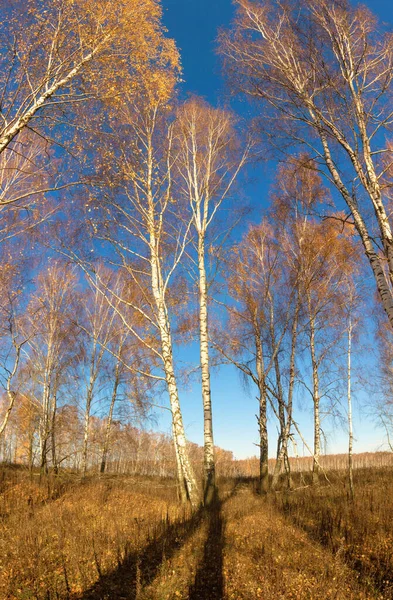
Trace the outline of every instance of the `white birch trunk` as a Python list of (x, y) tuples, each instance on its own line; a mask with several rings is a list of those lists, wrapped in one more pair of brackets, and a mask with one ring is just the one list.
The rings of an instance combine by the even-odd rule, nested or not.
[[(284, 450), (284, 458), (289, 464), (288, 447), (290, 432), (292, 424), (292, 418), (293, 400), (295, 381), (295, 361), (297, 345), (298, 325), (299, 314), (301, 302), (298, 294), (293, 324), (292, 327), (292, 338), (289, 377), (287, 411), (287, 421), (284, 434), (284, 441), (285, 445)], [(288, 483), (289, 487), (291, 487), (291, 479), (289, 474)]]
[[(325, 131), (319, 130), (321, 140), (323, 147), (325, 160), (335, 185), (343, 197), (351, 211), (354, 221), (355, 227), (361, 239), (366, 256), (372, 269), (383, 307), (393, 329), (393, 294), (383, 266), (384, 261), (375, 250), (365, 222), (358, 208), (356, 203), (342, 181), (332, 158)], [(390, 271), (390, 282), (392, 279), (392, 275)]]
[(265, 372), (263, 356), (263, 351), (259, 328), (254, 325), (254, 329), (256, 349), (256, 369), (258, 381), (259, 397), (259, 413), (258, 417), (260, 456), (259, 463), (259, 476), (260, 494), (266, 494), (269, 488), (268, 457), (268, 441), (267, 418), (267, 394), (265, 382)]
[(319, 381), (318, 364), (316, 356), (315, 341), (315, 318), (312, 313), (310, 296), (308, 298), (309, 320), (310, 334), (309, 332), (310, 346), (310, 351), (312, 367), (313, 389), (314, 419), (314, 438), (313, 461), (313, 483), (318, 483), (319, 479), (320, 463), (320, 450), (321, 446), (320, 437), (320, 402)]
[[(287, 452), (288, 445), (287, 442), (286, 429), (287, 421), (285, 411), (284, 393), (281, 378), (281, 374), (278, 356), (276, 355), (274, 362), (276, 378), (277, 395), (278, 405), (278, 413), (280, 430), (277, 447), (277, 455), (275, 467), (273, 475), (272, 487), (277, 487), (279, 475), (281, 471), (281, 466)], [(289, 465), (289, 461), (284, 461), (285, 467), (286, 469)], [(287, 473), (289, 480), (290, 478), (290, 473)]]
[(353, 449), (353, 432), (352, 409), (351, 384), (351, 361), (352, 339), (353, 326), (351, 316), (349, 317), (348, 332), (347, 359), (347, 391), (348, 413), (348, 473), (351, 501), (354, 497), (353, 468), (353, 463), (352, 459)]
[(194, 508), (199, 504), (199, 493), (193, 469), (189, 459), (174, 366), (172, 341), (170, 323), (166, 302), (166, 287), (163, 276), (160, 255), (160, 246), (162, 231), (162, 214), (157, 215), (153, 191), (153, 151), (152, 134), (154, 127), (146, 135), (147, 157), (146, 197), (147, 201), (147, 217), (146, 222), (150, 255), (150, 272), (152, 292), (156, 311), (156, 317), (161, 343), (161, 353), (172, 415), (172, 428), (177, 466), (180, 494), (182, 501), (189, 500)]
[(87, 389), (85, 410), (84, 417), (84, 427), (82, 455), (82, 465), (81, 463), (82, 473), (83, 477), (85, 477), (87, 472), (87, 458), (88, 454), (89, 432), (90, 419), (91, 407), (93, 397), (93, 393), (95, 381), (95, 377), (93, 373), (90, 374), (88, 389)]
[[(278, 407), (278, 416), (280, 428), (280, 432), (277, 447), (276, 461), (273, 475), (272, 484), (274, 490), (277, 486), (283, 461), (287, 475), (288, 487), (291, 487), (290, 465), (288, 458), (288, 442), (290, 431), (292, 416), (292, 396), (294, 380), (294, 364), (296, 343), (297, 327), (297, 320), (299, 308), (299, 301), (297, 301), (292, 327), (292, 345), (290, 361), (290, 378), (288, 392), (288, 402), (287, 407), (285, 404), (278, 350), (281, 344), (276, 342), (274, 310), (272, 299), (270, 294), (271, 307), (270, 310), (270, 331), (272, 346), (274, 349), (274, 359), (273, 361), (275, 370)], [(293, 376), (293, 380), (291, 380), (291, 372)]]
[(51, 444), (52, 466), (55, 474), (59, 473), (58, 472), (57, 458), (56, 449), (56, 420), (57, 404), (57, 400), (56, 393), (52, 393), (50, 412), (51, 413), (50, 418), (50, 430)]
[(186, 440), (182, 416), (174, 367), (172, 341), (169, 319), (165, 299), (165, 290), (163, 285), (159, 258), (156, 251), (157, 246), (154, 228), (154, 212), (151, 208), (150, 246), (151, 250), (151, 274), (152, 290), (157, 312), (157, 319), (161, 342), (161, 350), (164, 370), (172, 415), (172, 427), (176, 457), (181, 497), (183, 501), (186, 496), (193, 506), (197, 506), (199, 502), (199, 496), (196, 481), (188, 455), (186, 444)]
[(204, 415), (204, 501), (206, 505), (210, 504), (214, 498), (215, 484), (215, 461), (213, 431), (210, 378), (209, 355), (208, 324), (207, 289), (205, 262), (204, 231), (201, 231), (198, 237), (198, 257), (199, 279), (199, 317), (200, 339), (200, 356), (202, 387), (203, 413)]
[(202, 387), (202, 397), (204, 420), (204, 504), (209, 504), (214, 497), (215, 485), (215, 459), (212, 414), (209, 354), (207, 291), (205, 249), (207, 231), (221, 205), (228, 196), (236, 178), (246, 159), (249, 148), (233, 162), (233, 158), (228, 151), (235, 135), (231, 115), (225, 111), (210, 108), (201, 100), (193, 100), (185, 103), (179, 113), (180, 175), (184, 183), (183, 193), (191, 209), (191, 218), (197, 234), (197, 258), (199, 281), (199, 314), (200, 360)]
[[(178, 472), (181, 477), (180, 486), (185, 488), (187, 497), (193, 506), (197, 506), (199, 502), (199, 496), (196, 481), (188, 455), (183, 422), (174, 367), (171, 335), (165, 303), (155, 284), (153, 282), (153, 292), (156, 298), (158, 313), (158, 318), (165, 375), (169, 396), (172, 415), (172, 426), (178, 466)], [(182, 499), (184, 497), (182, 490), (181, 492)]]
[(18, 368), (20, 359), (21, 345), (16, 346), (16, 354), (12, 371), (9, 374), (7, 379), (6, 390), (8, 401), (8, 405), (4, 415), (3, 420), (0, 426), (0, 435), (1, 437), (6, 428), (9, 420), (10, 415), (14, 406), (16, 396), (15, 392), (11, 390), (11, 384), (14, 377)]
[(110, 437), (112, 425), (114, 408), (117, 398), (117, 394), (120, 381), (120, 366), (117, 362), (115, 369), (115, 376), (112, 395), (108, 416), (105, 433), (103, 446), (102, 451), (102, 456), (100, 468), (100, 472), (101, 474), (105, 472), (109, 447)]
[(292, 418), (293, 400), (295, 380), (295, 361), (297, 345), (298, 325), (299, 315), (301, 303), (299, 292), (297, 292), (296, 305), (291, 334), (291, 349), (289, 375), (287, 405), (286, 409), (287, 413), (285, 428), (282, 437), (282, 444), (278, 455), (276, 464), (277, 468), (277, 474), (275, 469), (273, 476), (273, 481), (272, 485), (273, 489), (277, 486), (279, 474), (281, 470), (281, 464), (283, 460), (288, 463), (288, 467), (287, 471), (288, 475), (288, 486), (291, 488), (292, 484), (289, 467), (288, 446), (292, 423)]
[(50, 393), (50, 388), (46, 374), (45, 379), (43, 386), (42, 409), (40, 427), (40, 466), (41, 474), (48, 471), (47, 463), (48, 441), (50, 432), (49, 417)]

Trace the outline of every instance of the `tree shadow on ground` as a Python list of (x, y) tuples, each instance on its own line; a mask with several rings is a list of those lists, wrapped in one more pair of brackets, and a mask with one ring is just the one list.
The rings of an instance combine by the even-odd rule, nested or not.
[(159, 525), (145, 546), (139, 551), (126, 552), (124, 560), (120, 561), (117, 568), (103, 575), (94, 585), (79, 596), (77, 600), (136, 600), (140, 590), (151, 583), (158, 573), (160, 567), (167, 559), (172, 557), (176, 551), (180, 549), (187, 540), (199, 526), (206, 512), (201, 508), (190, 517), (171, 523), (164, 521)]
[(244, 483), (242, 479), (238, 479), (223, 501), (219, 499), (217, 491), (210, 506), (206, 508), (200, 507), (191, 517), (178, 520), (173, 523), (164, 521), (157, 527), (145, 546), (138, 551), (127, 552), (124, 560), (119, 560), (118, 567), (107, 573), (103, 574), (97, 582), (74, 600), (137, 600), (139, 593), (153, 581), (158, 574), (161, 566), (179, 550), (199, 527), (204, 519), (208, 518), (208, 531), (202, 561), (198, 568), (193, 585), (189, 588), (189, 600), (224, 600), (223, 558), (224, 536), (225, 525), (221, 513), (221, 508), (237, 491), (239, 487)]
[(194, 584), (189, 588), (189, 600), (224, 600), (224, 592), (223, 561), (224, 534), (225, 524), (222, 517), (221, 511), (222, 503), (219, 499), (216, 493), (212, 503), (208, 510), (208, 515), (209, 521), (207, 538), (205, 543), (202, 561), (198, 568), (195, 578)]
[(336, 529), (337, 526), (328, 511), (319, 513), (319, 519), (310, 522), (300, 516), (296, 510), (292, 510), (290, 504), (286, 500), (282, 502), (275, 502), (274, 506), (293, 526), (304, 532), (312, 543), (316, 543), (340, 559), (347, 567), (353, 571), (359, 585), (367, 592), (382, 594), (384, 598), (393, 599), (393, 594), (391, 582), (393, 581), (393, 570), (390, 558), (370, 556), (370, 560), (364, 562), (356, 556), (356, 550), (355, 541), (346, 539), (346, 530), (340, 531)]

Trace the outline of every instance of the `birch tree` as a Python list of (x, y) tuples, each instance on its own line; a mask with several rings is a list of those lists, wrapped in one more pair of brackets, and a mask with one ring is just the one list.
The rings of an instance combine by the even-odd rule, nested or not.
[[(302, 280), (302, 289), (305, 295), (306, 331), (307, 343), (311, 364), (312, 379), (310, 392), (313, 404), (314, 428), (313, 475), (313, 482), (318, 482), (320, 466), (321, 442), (321, 403), (323, 395), (321, 383), (321, 371), (329, 357), (329, 353), (343, 334), (334, 322), (336, 314), (335, 307), (339, 285), (342, 265), (338, 265), (335, 260), (334, 249), (335, 235), (324, 231), (320, 225), (309, 222), (307, 228), (307, 237), (302, 240), (303, 267)], [(303, 384), (307, 387), (307, 382)]]
[(221, 47), (234, 89), (247, 95), (263, 107), (266, 131), (270, 132), (273, 143), (283, 151), (290, 146), (308, 148), (349, 212), (344, 218), (353, 222), (374, 276), (384, 310), (393, 326), (393, 240), (386, 200), (391, 183), (387, 167), (392, 162), (392, 149), (389, 132), (392, 119), (391, 98), (393, 75), (393, 37), (365, 6), (351, 6), (346, 0), (317, 0), (297, 2), (262, 2), (258, 0), (238, 0), (236, 21), (232, 30), (221, 35)]
[(26, 2), (13, 2), (3, 7), (3, 16), (0, 26), (0, 41), (2, 49), (2, 57), (0, 65), (1, 114), (0, 137), (0, 154), (14, 142), (21, 132), (28, 128), (33, 130), (48, 125), (58, 109), (87, 99), (96, 86), (96, 78), (99, 71), (106, 70), (106, 76), (101, 79), (102, 88), (107, 93), (127, 61), (127, 72), (143, 69), (161, 42), (162, 34), (160, 21), (161, 9), (154, 0), (132, 1), (118, 0), (114, 3), (108, 0), (99, 0), (93, 3), (86, 0), (55, 0), (43, 3), (36, 0), (26, 0)]
[(87, 158), (94, 151), (84, 134), (91, 125), (92, 114), (103, 113), (103, 103), (119, 95), (119, 83), (127, 80), (129, 87), (135, 89), (136, 76), (145, 70), (168, 43), (161, 22), (162, 10), (158, 0), (28, 0), (24, 2), (3, 0), (1, 4), (0, 39), (0, 211), (3, 215), (0, 230), (0, 242), (38, 225), (56, 212), (63, 201), (70, 201), (62, 195), (64, 190), (88, 183), (91, 175)]
[(23, 300), (22, 288), (24, 283), (20, 267), (15, 260), (11, 262), (11, 255), (4, 252), (5, 246), (3, 248), (0, 272), (0, 381), (5, 393), (6, 406), (1, 415), (0, 424), (0, 437), (4, 434), (17, 398), (19, 385), (17, 380), (22, 360), (21, 354), (27, 339), (20, 330), (20, 313), (23, 308)]
[(267, 409), (271, 384), (269, 380), (277, 366), (277, 359), (292, 319), (295, 285), (287, 277), (279, 244), (269, 223), (266, 219), (261, 225), (252, 227), (234, 251), (228, 272), (228, 293), (233, 301), (228, 303), (229, 325), (226, 332), (222, 337), (220, 351), (228, 361), (233, 363), (257, 387), (259, 411), (257, 417), (259, 432), (260, 464), (260, 492), (266, 493), (269, 486)]
[(304, 155), (292, 158), (280, 167), (273, 196), (273, 215), (278, 216), (277, 229), (281, 230), (281, 237), (286, 248), (288, 264), (297, 277), (302, 306), (300, 308), (303, 319), (302, 335), (305, 346), (304, 352), (309, 354), (311, 377), (310, 384), (304, 376), (301, 384), (309, 391), (313, 404), (314, 430), (314, 451), (313, 465), (314, 481), (318, 481), (319, 465), (319, 457), (321, 450), (321, 401), (331, 389), (335, 376), (330, 372), (332, 353), (343, 335), (342, 310), (346, 302), (346, 282), (351, 278), (354, 267), (354, 256), (356, 251), (350, 226), (343, 227), (339, 219), (328, 219), (319, 223), (313, 216), (329, 199), (328, 189), (324, 186), (315, 164), (309, 157)]
[(359, 312), (360, 304), (360, 297), (353, 274), (346, 279), (344, 284), (346, 289), (346, 298), (344, 312), (346, 323), (346, 358), (347, 418), (348, 440), (348, 480), (351, 500), (353, 501), (354, 497), (353, 458), (353, 444), (354, 440), (353, 421), (353, 355), (355, 336), (360, 323), (360, 316)]
[(31, 297), (23, 326), (23, 330), (28, 337), (28, 343), (26, 347), (27, 359), (27, 367), (30, 375), (30, 379), (22, 390), (40, 406), (41, 415), (40, 420), (40, 466), (42, 474), (48, 471), (49, 457), (50, 451), (52, 467), (57, 470), (55, 430), (58, 404), (58, 397), (69, 367), (79, 352), (75, 341), (77, 332), (72, 318), (74, 294), (76, 279), (74, 271), (66, 266), (56, 262), (39, 274), (36, 291)]
[(190, 207), (193, 227), (196, 234), (196, 261), (198, 273), (198, 288), (200, 360), (204, 422), (204, 496), (206, 505), (212, 501), (215, 487), (215, 467), (210, 372), (208, 320), (208, 305), (209, 285), (206, 261), (208, 233), (217, 212), (224, 201), (229, 199), (235, 180), (247, 157), (248, 148), (242, 152), (236, 139), (234, 116), (227, 111), (212, 108), (198, 98), (193, 98), (181, 106), (177, 114), (176, 131), (176, 139), (178, 146), (178, 155), (176, 163), (180, 178), (181, 194)]
[(114, 344), (114, 352), (115, 356), (113, 373), (110, 378), (110, 382), (112, 386), (108, 414), (106, 422), (105, 431), (102, 447), (102, 451), (100, 469), (101, 474), (105, 472), (110, 445), (115, 406), (119, 398), (119, 393), (124, 371), (125, 350), (127, 338), (127, 331), (124, 327), (116, 331), (113, 342)]
[[(178, 266), (186, 248), (190, 226), (184, 219), (172, 184), (174, 163), (173, 127), (170, 121), (171, 99), (178, 71), (178, 56), (173, 46), (168, 46), (166, 54), (161, 53), (161, 63), (143, 74), (139, 89), (145, 90), (135, 97), (132, 90), (125, 89), (121, 104), (116, 105), (111, 122), (112, 132), (103, 156), (104, 172), (108, 186), (103, 186), (99, 204), (92, 198), (89, 208), (94, 214), (89, 220), (94, 237), (112, 249), (114, 266), (122, 275), (124, 286), (120, 294), (100, 280), (98, 285), (131, 335), (141, 343), (152, 358), (151, 366), (139, 373), (165, 385), (169, 396), (172, 419), (172, 429), (177, 461), (179, 483), (183, 500), (188, 498), (194, 506), (199, 502), (196, 479), (188, 456), (174, 361), (171, 316), (178, 300), (171, 293), (171, 286)], [(139, 320), (127, 317), (130, 312), (139, 315)]]
[(287, 476), (288, 488), (292, 487), (289, 456), (289, 444), (292, 436), (294, 397), (296, 378), (296, 356), (298, 352), (298, 346), (299, 324), (301, 313), (301, 301), (298, 284), (295, 289), (291, 321), (288, 331), (289, 341), (284, 345), (282, 354), (289, 354), (288, 381), (286, 397), (284, 391), (284, 382), (285, 366), (283, 367), (283, 359), (280, 360), (278, 354), (275, 358), (275, 385), (273, 384), (271, 395), (276, 398), (278, 404), (279, 434), (277, 444), (277, 449), (276, 460), (272, 480), (272, 489), (276, 489), (278, 483), (281, 470), (283, 463)]
[[(102, 379), (105, 368), (106, 349), (115, 335), (115, 313), (106, 299), (97, 289), (94, 284), (82, 295), (83, 313), (75, 320), (85, 333), (84, 356), (84, 365), (83, 372), (86, 379), (85, 383), (84, 422), (84, 430), (82, 454), (82, 474), (86, 475), (88, 464), (88, 449), (90, 429), (90, 421), (93, 402), (98, 391), (97, 386)], [(106, 280), (107, 276), (101, 273), (101, 277)]]

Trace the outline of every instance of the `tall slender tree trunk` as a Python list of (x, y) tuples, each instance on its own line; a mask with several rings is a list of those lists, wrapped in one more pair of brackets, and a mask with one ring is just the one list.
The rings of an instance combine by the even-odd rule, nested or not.
[(319, 381), (318, 364), (316, 356), (315, 339), (315, 317), (312, 313), (311, 304), (311, 299), (308, 298), (309, 317), (310, 335), (309, 333), (310, 345), (310, 350), (312, 367), (313, 385), (314, 420), (314, 438), (313, 461), (313, 483), (318, 483), (319, 481), (320, 464), (321, 436), (320, 432), (321, 428), (320, 423), (320, 404)]
[(267, 494), (269, 487), (268, 456), (268, 441), (267, 418), (267, 393), (264, 381), (261, 381), (259, 388), (259, 415), (258, 419), (259, 431), (260, 458), (259, 463), (259, 480), (260, 484), (259, 486), (261, 494)]
[(90, 419), (91, 407), (93, 395), (94, 382), (94, 378), (91, 374), (89, 381), (86, 397), (86, 402), (84, 418), (83, 438), (82, 457), (82, 465), (81, 463), (82, 476), (85, 477), (87, 472), (88, 454), (89, 435), (90, 423)]
[(291, 348), (289, 374), (288, 391), (286, 411), (286, 418), (285, 427), (281, 435), (282, 439), (280, 448), (278, 453), (275, 467), (273, 475), (272, 486), (273, 490), (277, 487), (279, 475), (281, 471), (282, 462), (287, 462), (287, 467), (288, 485), (290, 488), (292, 484), (290, 472), (290, 464), (288, 454), (288, 447), (289, 439), (292, 423), (292, 417), (293, 399), (295, 379), (295, 362), (297, 343), (298, 322), (300, 307), (300, 301), (299, 294), (297, 294), (296, 305), (293, 322), (292, 321), (291, 342)]
[(176, 472), (178, 483), (178, 497), (182, 504), (185, 504), (188, 500), (188, 496), (186, 484), (184, 480), (183, 473), (182, 463), (177, 442), (177, 437), (173, 418), (172, 421), (172, 434), (174, 442), (175, 453), (176, 465)]
[(33, 451), (34, 435), (34, 431), (32, 428), (29, 432), (28, 445), (28, 467), (30, 474), (32, 476), (34, 457)]
[(118, 389), (120, 382), (120, 365), (118, 361), (115, 368), (115, 375), (113, 388), (111, 400), (106, 427), (104, 439), (100, 469), (100, 473), (102, 474), (105, 472), (107, 460), (113, 417), (114, 407), (117, 399), (117, 395)]
[(8, 406), (3, 417), (3, 421), (0, 425), (0, 436), (2, 435), (6, 427), (12, 410), (15, 402), (16, 394), (11, 388), (12, 381), (17, 371), (19, 365), (21, 349), (21, 345), (17, 345), (14, 341), (14, 346), (16, 350), (16, 354), (12, 371), (10, 371), (7, 378), (6, 389), (7, 396), (8, 400)]
[(278, 409), (278, 413), (280, 429), (279, 437), (277, 447), (277, 455), (273, 477), (272, 486), (274, 490), (277, 487), (279, 475), (281, 471), (281, 467), (283, 462), (287, 474), (289, 487), (290, 487), (290, 476), (288, 454), (288, 439), (289, 431), (287, 431), (289, 422), (285, 410), (284, 392), (281, 380), (281, 374), (278, 356), (276, 354), (274, 361), (277, 389)]
[(7, 393), (9, 402), (3, 418), (3, 420), (0, 426), (0, 436), (3, 434), (7, 426), (11, 412), (13, 408), (15, 401), (16, 394), (13, 392)]
[(352, 458), (353, 450), (353, 433), (352, 410), (351, 383), (351, 360), (352, 336), (353, 326), (351, 316), (349, 316), (348, 331), (347, 356), (347, 390), (348, 412), (348, 471), (350, 494), (351, 499), (353, 502), (354, 494), (353, 471), (353, 462)]
[(177, 385), (174, 367), (171, 334), (167, 318), (166, 312), (161, 305), (159, 317), (162, 351), (166, 381), (169, 394), (172, 416), (172, 427), (176, 452), (178, 473), (181, 479), (180, 483), (181, 496), (184, 500), (184, 494), (181, 487), (184, 487), (187, 498), (195, 508), (199, 502), (199, 496), (198, 489), (193, 469), (188, 456), (184, 427), (180, 405)]
[(162, 214), (157, 215), (153, 190), (153, 172), (154, 168), (152, 135), (154, 128), (154, 118), (151, 130), (146, 136), (147, 153), (146, 164), (146, 198), (147, 202), (146, 219), (150, 253), (150, 272), (152, 292), (156, 310), (156, 316), (161, 345), (161, 353), (172, 415), (172, 428), (176, 459), (180, 493), (182, 501), (189, 500), (194, 508), (199, 504), (199, 494), (195, 475), (188, 454), (174, 366), (172, 341), (170, 323), (166, 301), (166, 287), (168, 282), (164, 282), (161, 261)]
[[(161, 351), (166, 382), (169, 396), (172, 415), (172, 427), (176, 457), (181, 499), (184, 501), (186, 497), (195, 508), (199, 504), (199, 496), (198, 489), (193, 469), (188, 456), (184, 427), (180, 405), (176, 377), (174, 367), (172, 341), (168, 314), (164, 296), (159, 260), (154, 248), (151, 254), (152, 289), (157, 311), (157, 318), (161, 341)], [(150, 233), (153, 249), (155, 246), (154, 233), (152, 230)]]
[(255, 350), (256, 352), (256, 370), (258, 381), (259, 405), (259, 413), (257, 418), (259, 429), (259, 445), (260, 449), (259, 468), (259, 488), (261, 494), (266, 494), (269, 488), (268, 455), (268, 441), (267, 418), (267, 392), (265, 378), (265, 369), (263, 353), (263, 349), (257, 317), (255, 314), (254, 319)]
[(200, 339), (200, 356), (202, 387), (203, 410), (204, 420), (204, 501), (206, 505), (210, 505), (214, 497), (215, 487), (215, 461), (213, 431), (210, 378), (209, 357), (208, 322), (207, 291), (205, 260), (204, 232), (200, 231), (198, 237), (198, 257), (199, 279), (199, 317)]
[(292, 335), (289, 377), (288, 390), (287, 413), (287, 420), (284, 437), (285, 446), (284, 449), (284, 462), (287, 461), (288, 487), (292, 488), (292, 481), (290, 471), (290, 464), (288, 452), (288, 448), (292, 424), (293, 398), (294, 394), (295, 378), (296, 373), (295, 364), (297, 345), (298, 324), (300, 307), (301, 302), (299, 295), (297, 293), (296, 306), (292, 328)]
[(47, 379), (44, 382), (42, 411), (40, 427), (40, 471), (41, 475), (48, 472), (47, 460), (48, 446), (48, 441), (50, 432), (49, 419), (49, 414), (50, 392), (49, 385)]
[[(287, 422), (284, 427), (284, 431), (280, 431), (279, 440), (278, 439), (276, 460), (273, 473), (272, 482), (272, 489), (274, 490), (277, 488), (281, 471), (282, 466), (284, 459), (285, 454), (287, 451), (287, 441), (285, 437), (285, 431), (287, 426)], [(281, 430), (281, 424), (280, 427)]]
[(58, 468), (56, 450), (56, 420), (57, 402), (57, 398), (55, 393), (53, 393), (51, 403), (51, 425), (50, 429), (51, 443), (52, 467), (55, 473), (58, 474)]

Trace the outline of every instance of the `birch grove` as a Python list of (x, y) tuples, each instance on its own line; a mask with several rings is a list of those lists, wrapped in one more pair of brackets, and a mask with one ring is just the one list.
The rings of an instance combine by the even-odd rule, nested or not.
[[(304, 484), (315, 486), (322, 482), (324, 457), (339, 422), (345, 434), (350, 499), (355, 500), (354, 468), (357, 437), (356, 389), (373, 397), (373, 413), (386, 432), (386, 443), (392, 449), (393, 327), (392, 142), (393, 36), (367, 9), (342, 0), (235, 0), (235, 21), (219, 34), (220, 54), (232, 97), (213, 106), (197, 95), (185, 96), (180, 53), (163, 24), (163, 9), (158, 0), (31, 0), (4, 3), (0, 32), (0, 459), (26, 464), (48, 480), (69, 468), (85, 478), (97, 473), (103, 482), (110, 473), (172, 478), (182, 504), (219, 510), (218, 475), (242, 473), (258, 463), (258, 493), (294, 489), (300, 449), (309, 468)], [(226, 435), (236, 440), (240, 457), (253, 449), (259, 458), (240, 461), (214, 444)], [(241, 448), (240, 416), (249, 414), (253, 423)], [(228, 431), (226, 417), (234, 417), (234, 431)]]

